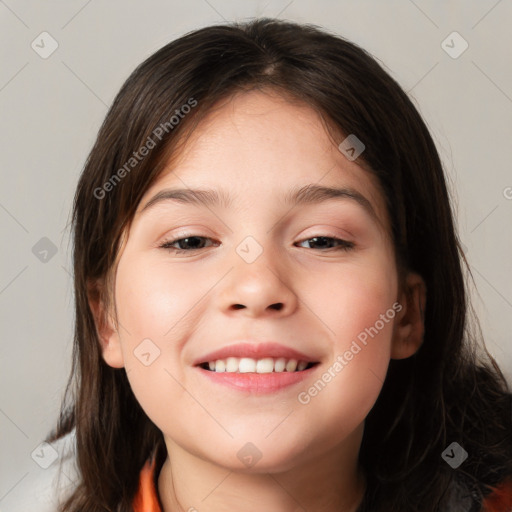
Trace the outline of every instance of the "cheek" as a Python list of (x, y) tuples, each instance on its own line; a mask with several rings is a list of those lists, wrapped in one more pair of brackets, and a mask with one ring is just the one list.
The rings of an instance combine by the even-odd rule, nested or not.
[[(297, 398), (302, 407), (317, 419), (319, 431), (323, 432), (326, 439), (333, 439), (351, 432), (363, 422), (377, 400), (382, 388), (389, 364), (394, 321), (397, 305), (395, 301), (394, 287), (390, 280), (366, 273), (366, 279), (362, 280), (356, 271), (344, 277), (344, 284), (331, 294), (322, 312), (322, 321), (329, 326), (331, 345), (330, 360), (324, 364), (323, 370), (309, 387), (303, 389)], [(320, 416), (317, 411), (324, 411)]]
[(178, 337), (186, 324), (188, 315), (193, 309), (199, 298), (205, 294), (210, 284), (201, 280), (196, 280), (192, 282), (189, 273), (174, 271), (171, 276), (169, 270), (163, 263), (150, 264), (142, 258), (138, 259), (134, 257), (121, 261), (118, 270), (116, 282), (116, 294), (119, 318), (135, 343), (138, 339), (148, 338), (161, 340)]
[[(351, 340), (366, 329), (374, 325), (393, 305), (397, 296), (397, 277), (395, 268), (392, 264), (389, 255), (383, 252), (375, 252), (363, 260), (329, 268), (315, 273), (309, 273), (308, 282), (303, 291), (309, 290), (307, 301), (315, 305), (318, 315), (330, 332), (330, 337), (337, 349), (341, 349), (347, 340)], [(379, 330), (382, 330), (382, 338), (390, 338), (391, 322), (386, 322), (384, 327), (379, 321)], [(394, 309), (390, 313), (394, 319)]]
[(120, 329), (121, 348), (128, 379), (138, 401), (150, 418), (158, 418), (162, 411), (162, 399), (172, 403), (182, 403), (184, 391), (177, 383), (184, 382), (180, 360), (182, 346), (191, 329), (191, 312), (201, 296), (205, 294), (211, 283), (190, 285), (190, 276), (177, 272), (169, 277), (169, 270), (160, 264), (151, 264), (144, 260), (125, 254), (119, 264), (116, 279), (116, 303)]
[[(362, 408), (369, 411), (378, 396), (386, 375), (391, 353), (391, 344), (396, 313), (401, 308), (396, 301), (397, 293), (397, 285), (395, 269), (389, 258), (383, 258), (382, 254), (371, 264), (352, 265), (329, 275), (329, 282), (323, 290), (317, 281), (315, 293), (324, 300), (317, 300), (319, 315), (331, 341), (331, 362), (329, 366), (330, 373), (325, 375), (318, 387), (327, 382), (331, 392), (322, 394), (327, 406), (331, 400), (359, 400)], [(338, 403), (339, 411), (345, 409)]]

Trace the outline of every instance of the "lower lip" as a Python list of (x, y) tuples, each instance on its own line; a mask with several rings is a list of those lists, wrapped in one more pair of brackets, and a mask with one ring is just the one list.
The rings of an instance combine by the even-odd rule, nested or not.
[(299, 383), (310, 377), (319, 365), (318, 363), (306, 370), (295, 372), (283, 372), (261, 373), (263, 374), (253, 373), (219, 372), (206, 370), (200, 367), (197, 367), (202, 374), (213, 382), (227, 386), (240, 391), (250, 392), (253, 394), (268, 394), (276, 392), (293, 385)]

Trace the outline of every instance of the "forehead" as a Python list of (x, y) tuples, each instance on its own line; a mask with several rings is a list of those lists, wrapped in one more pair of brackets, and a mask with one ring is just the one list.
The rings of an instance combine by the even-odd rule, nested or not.
[(284, 197), (290, 190), (313, 184), (328, 187), (347, 187), (358, 191), (368, 199), (382, 223), (383, 231), (389, 231), (385, 201), (376, 177), (354, 161), (348, 160), (330, 136), (319, 113), (306, 104), (286, 98), (272, 90), (253, 90), (234, 95), (214, 105), (193, 131), (179, 151), (172, 155), (160, 176), (146, 192), (140, 203), (139, 212), (152, 196), (165, 188), (208, 188), (227, 192), (233, 201), (246, 202), (248, 198), (254, 201), (259, 199), (274, 203), (280, 196)]

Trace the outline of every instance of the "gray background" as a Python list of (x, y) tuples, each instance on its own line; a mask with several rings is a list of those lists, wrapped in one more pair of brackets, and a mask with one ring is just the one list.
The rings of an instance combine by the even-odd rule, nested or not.
[[(188, 31), (211, 24), (263, 15), (319, 24), (359, 44), (377, 58), (410, 95), (431, 130), (448, 174), (458, 225), (476, 283), (473, 300), (488, 347), (512, 382), (512, 341), (510, 336), (512, 311), (511, 225), (512, 213), (512, 53), (512, 0), (452, 1), (397, 0), (393, 1), (343, 1), (271, 0), (259, 1), (197, 0), (173, 2), (156, 0), (146, 2), (85, 0), (33, 2), (21, 0), (0, 1), (1, 60), (0, 75), (0, 105), (2, 110), (0, 220), (3, 244), (0, 278), (1, 351), (0, 440), (0, 511), (9, 511), (28, 484), (45, 472), (31, 457), (55, 421), (70, 367), (73, 321), (73, 304), (68, 223), (74, 190), (81, 170), (107, 109), (121, 86), (136, 65), (166, 43)], [(31, 47), (32, 41), (47, 52), (51, 41), (39, 35), (45, 30), (58, 42), (58, 49), (45, 60)], [(469, 45), (462, 55), (463, 41), (448, 35), (456, 30)], [(50, 245), (45, 236), (55, 246), (56, 254), (40, 252)]]

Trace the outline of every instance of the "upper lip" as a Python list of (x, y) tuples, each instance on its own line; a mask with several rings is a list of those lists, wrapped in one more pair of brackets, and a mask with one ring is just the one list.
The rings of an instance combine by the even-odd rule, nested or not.
[(231, 357), (235, 357), (240, 358), (245, 357), (254, 359), (273, 358), (277, 358), (294, 359), (309, 362), (318, 362), (315, 358), (307, 355), (297, 350), (280, 344), (275, 342), (260, 342), (256, 343), (248, 342), (239, 342), (216, 350), (209, 353), (196, 359), (193, 364), (197, 365)]

